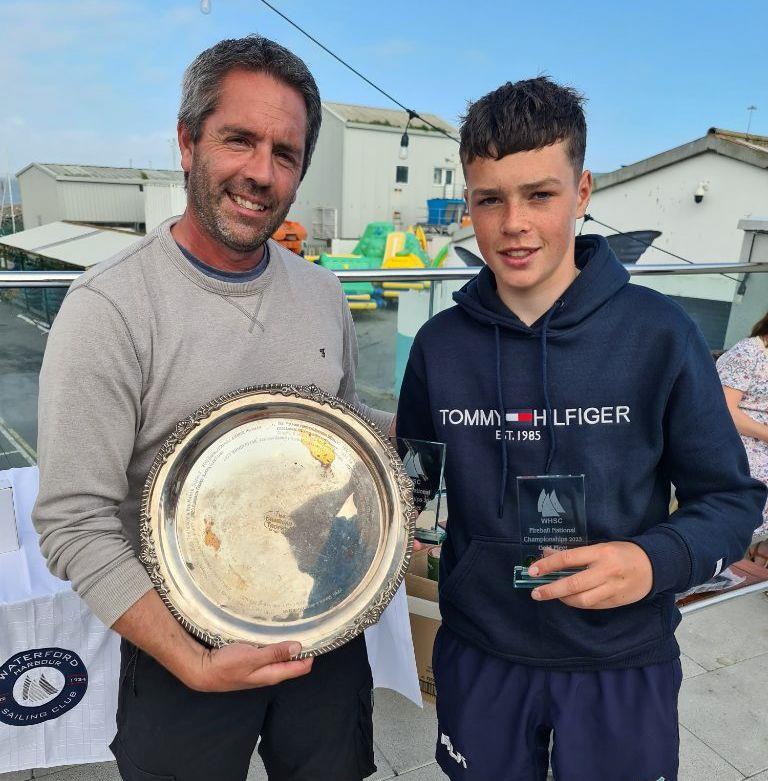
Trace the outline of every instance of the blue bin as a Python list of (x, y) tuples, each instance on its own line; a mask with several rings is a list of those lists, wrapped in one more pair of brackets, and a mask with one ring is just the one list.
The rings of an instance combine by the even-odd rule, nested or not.
[(464, 209), (464, 199), (445, 199), (435, 198), (427, 200), (428, 218), (428, 223), (434, 225), (447, 225), (453, 222), (460, 222)]

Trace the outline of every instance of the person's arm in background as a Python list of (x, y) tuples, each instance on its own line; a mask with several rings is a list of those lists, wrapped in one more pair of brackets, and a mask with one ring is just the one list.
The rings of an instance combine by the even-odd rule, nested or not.
[(118, 308), (100, 292), (81, 286), (68, 294), (50, 332), (40, 378), (38, 451), (41, 486), (33, 514), (42, 552), (53, 574), (69, 582), (98, 618), (158, 660), (192, 689), (220, 691), (264, 685), (308, 672), (312, 661), (286, 661), (295, 650), (285, 643), (276, 648), (258, 649), (240, 644), (212, 652), (186, 633), (166, 608), (124, 534), (118, 510), (128, 491), (127, 471), (141, 414), (142, 371), (133, 336)]
[(707, 581), (730, 564), (742, 558), (750, 543), (754, 529), (760, 524), (766, 496), (766, 487), (750, 476), (745, 452), (726, 405), (718, 376), (712, 363), (708, 347), (698, 329), (692, 325), (687, 347), (667, 404), (667, 447), (664, 457), (664, 465), (676, 490), (679, 507), (668, 519), (633, 540), (647, 552), (653, 566), (654, 582), (652, 593), (667, 591), (680, 592)]
[(740, 408), (739, 405), (745, 393), (743, 390), (724, 385), (723, 389), (727, 406), (738, 432), (743, 436), (751, 437), (768, 443), (768, 425), (755, 420)]

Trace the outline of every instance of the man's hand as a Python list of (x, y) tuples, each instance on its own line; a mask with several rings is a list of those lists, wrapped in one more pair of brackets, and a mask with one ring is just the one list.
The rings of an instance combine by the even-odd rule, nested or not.
[(617, 607), (639, 601), (649, 593), (653, 584), (652, 565), (647, 555), (639, 546), (629, 542), (609, 542), (554, 552), (533, 563), (528, 570), (532, 576), (539, 576), (565, 569), (587, 568), (550, 584), (538, 587), (532, 593), (533, 599), (542, 600), (559, 599), (569, 606), (586, 609), (601, 609)]
[(241, 690), (273, 685), (285, 680), (302, 676), (309, 672), (312, 666), (313, 659), (291, 660), (291, 656), (298, 654), (302, 646), (294, 642), (283, 642), (261, 648), (242, 643), (231, 644), (218, 649), (203, 649), (197, 667), (184, 676), (186, 685), (195, 690), (207, 692), (224, 692)]
[(113, 629), (151, 656), (191, 689), (209, 692), (220, 692), (240, 690), (272, 685), (308, 673), (312, 666), (312, 659), (290, 660), (302, 650), (298, 642), (284, 642), (260, 648), (242, 643), (228, 645), (218, 649), (208, 649), (187, 633), (166, 607), (155, 589), (150, 589), (112, 625)]

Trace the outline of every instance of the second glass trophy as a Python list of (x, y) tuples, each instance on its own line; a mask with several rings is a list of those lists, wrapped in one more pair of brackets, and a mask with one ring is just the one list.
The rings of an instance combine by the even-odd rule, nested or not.
[(419, 515), (416, 521), (416, 537), (419, 541), (427, 543), (440, 543), (445, 535), (446, 505), (444, 498), (444, 468), (446, 447), (444, 443), (406, 438), (396, 438), (397, 450), (402, 460), (406, 472), (413, 482), (413, 501)]

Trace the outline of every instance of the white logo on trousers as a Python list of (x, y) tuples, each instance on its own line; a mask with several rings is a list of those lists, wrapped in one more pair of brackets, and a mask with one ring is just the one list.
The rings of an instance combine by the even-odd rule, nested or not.
[(466, 769), (467, 767), (467, 763), (465, 757), (461, 753), (454, 751), (450, 738), (442, 732), (441, 735), (441, 744), (445, 746), (449, 754), (455, 761)]

